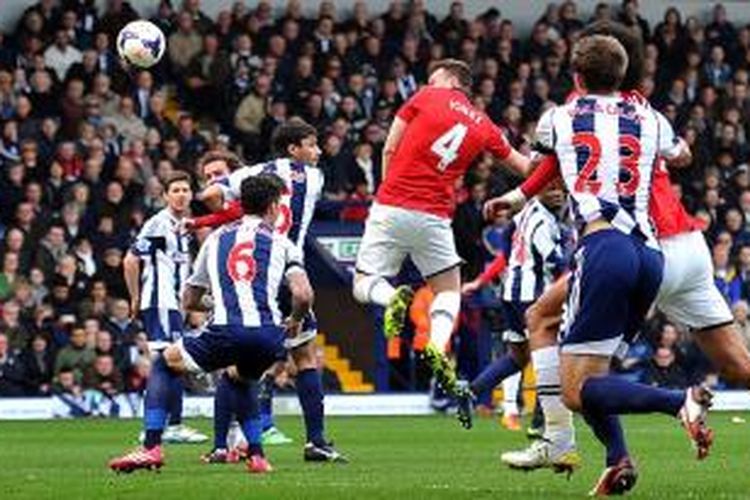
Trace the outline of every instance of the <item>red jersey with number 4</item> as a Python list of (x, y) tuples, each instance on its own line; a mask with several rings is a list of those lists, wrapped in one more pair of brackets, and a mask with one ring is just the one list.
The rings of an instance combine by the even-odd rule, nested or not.
[(511, 153), (511, 148), (500, 128), (492, 122), (486, 114), (474, 108), (464, 93), (456, 89), (425, 87), (418, 92), (399, 109), (397, 116), (408, 123), (402, 138), (389, 163), (386, 176), (377, 193), (377, 203), (425, 212), (447, 218), (451, 217), (455, 207), (455, 184), (458, 177), (462, 177), (473, 161), (481, 152), (488, 151), (501, 160)]

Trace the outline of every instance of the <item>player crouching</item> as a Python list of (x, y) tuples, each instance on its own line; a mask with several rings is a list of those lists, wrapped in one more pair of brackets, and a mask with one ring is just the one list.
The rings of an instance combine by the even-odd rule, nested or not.
[[(276, 175), (264, 174), (246, 179), (242, 184), (241, 197), (245, 217), (240, 221), (212, 233), (201, 247), (193, 274), (189, 278), (183, 297), (183, 308), (188, 311), (211, 311), (211, 319), (202, 335), (182, 339), (177, 343), (168, 347), (154, 361), (145, 397), (166, 405), (169, 379), (174, 375), (186, 372), (209, 372), (236, 364), (239, 378), (256, 381), (273, 363), (286, 357), (284, 338), (296, 336), (300, 332), (302, 320), (311, 308), (313, 293), (303, 266), (299, 250), (288, 239), (274, 232), (274, 224), (280, 212), (280, 200), (284, 186)], [(247, 469), (253, 473), (264, 473), (273, 470), (264, 455), (261, 440), (261, 423), (256, 397), (249, 391), (242, 395), (248, 411), (241, 427), (248, 442)], [(159, 469), (164, 463), (161, 449), (162, 429), (148, 429), (144, 446), (110, 462), (109, 467), (116, 472), (131, 472), (137, 469)], [(285, 279), (292, 296), (292, 313), (286, 320), (282, 320), (277, 299), (279, 286)], [(204, 300), (208, 291), (212, 301)]]

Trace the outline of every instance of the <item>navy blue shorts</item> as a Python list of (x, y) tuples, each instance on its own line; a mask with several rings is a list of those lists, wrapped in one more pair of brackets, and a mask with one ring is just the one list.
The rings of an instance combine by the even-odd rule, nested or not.
[(573, 266), (564, 316), (561, 342), (563, 351), (567, 353), (611, 356), (617, 353), (623, 343), (632, 341), (642, 326), (646, 315), (657, 294), (663, 274), (663, 259), (661, 253), (647, 246), (639, 240), (620, 231), (612, 229), (598, 231), (584, 237), (574, 255)]
[(183, 315), (178, 311), (166, 309), (154, 308), (148, 308), (141, 311), (140, 316), (149, 343), (152, 349), (164, 348), (169, 344), (178, 340), (182, 337), (184, 329)]
[(501, 304), (502, 306), (503, 317), (505, 322), (505, 329), (503, 333), (503, 340), (507, 342), (516, 343), (524, 342), (528, 340), (526, 328), (525, 317), (526, 310), (530, 307), (531, 302), (521, 302), (507, 301), (503, 300)]
[(211, 326), (195, 337), (186, 337), (181, 340), (183, 352), (187, 354), (186, 365), (194, 371), (198, 368), (206, 373), (233, 365), (236, 365), (240, 374), (246, 379), (258, 379), (273, 364), (277, 361), (286, 359), (286, 351), (284, 347), (285, 335), (281, 327), (244, 328), (240, 327), (221, 327)]

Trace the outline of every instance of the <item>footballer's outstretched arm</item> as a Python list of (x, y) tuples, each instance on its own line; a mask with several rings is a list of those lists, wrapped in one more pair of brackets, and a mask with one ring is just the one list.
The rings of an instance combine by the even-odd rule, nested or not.
[(512, 147), (506, 158), (501, 159), (502, 164), (524, 177), (526, 177), (531, 173), (532, 167), (532, 163), (530, 158), (524, 155)]
[(398, 116), (396, 116), (393, 121), (390, 128), (384, 145), (382, 161), (382, 178), (385, 179), (388, 166), (392, 157), (400, 143), (407, 126), (408, 122)]
[(511, 146), (501, 128), (493, 123), (488, 123), (489, 130), (488, 139), (485, 145), (485, 150), (491, 154), (500, 161), (502, 165), (525, 177), (531, 172), (531, 160)]
[(690, 147), (684, 139), (676, 135), (671, 124), (662, 113), (654, 112), (658, 123), (657, 145), (659, 154), (664, 158), (668, 166), (676, 168), (682, 168), (690, 165), (692, 161), (692, 155)]
[(693, 158), (690, 147), (684, 139), (680, 137), (681, 138), (677, 138), (677, 143), (673, 150), (670, 152), (669, 156), (665, 155), (665, 161), (669, 167), (678, 168), (684, 168), (691, 165)]
[(212, 212), (216, 212), (222, 209), (224, 201), (224, 194), (222, 189), (218, 184), (213, 184), (208, 186), (199, 194), (198, 199), (204, 203)]
[(205, 227), (218, 227), (241, 218), (244, 214), (240, 201), (232, 201), (227, 204), (227, 207), (215, 212), (186, 221), (186, 226), (190, 229), (195, 229)]
[(498, 197), (488, 200), (484, 205), (483, 210), (485, 218), (490, 219), (500, 210), (509, 209), (513, 211), (519, 210), (526, 202), (530, 198), (542, 191), (548, 184), (560, 177), (559, 165), (557, 158), (554, 154), (548, 154), (546, 155), (541, 155), (530, 161), (532, 172), (520, 186)]

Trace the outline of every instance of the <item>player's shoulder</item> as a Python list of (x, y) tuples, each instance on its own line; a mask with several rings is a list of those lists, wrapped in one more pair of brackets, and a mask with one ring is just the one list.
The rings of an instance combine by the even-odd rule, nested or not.
[(536, 210), (537, 197), (531, 199), (522, 207), (520, 211), (513, 216), (513, 220), (516, 224), (517, 229), (522, 226), (524, 221), (528, 219), (531, 213)]
[(304, 170), (307, 178), (311, 179), (321, 184), (324, 180), (324, 176), (322, 170), (316, 166), (305, 164), (305, 168)]
[(438, 88), (428, 85), (424, 85), (419, 87), (415, 93), (409, 96), (408, 100), (417, 100), (434, 95), (436, 95), (443, 91), (448, 89), (442, 89)]
[(169, 214), (166, 208), (164, 208), (154, 214), (145, 221), (141, 228), (141, 233), (153, 233), (162, 230), (168, 226), (169, 220)]
[(651, 108), (650, 102), (648, 100), (646, 96), (637, 90), (630, 90), (628, 91), (622, 91), (621, 94), (622, 98), (627, 102), (649, 108)]
[(217, 243), (221, 237), (232, 232), (236, 232), (241, 220), (237, 220), (225, 224), (215, 229), (210, 233), (206, 237), (203, 242), (201, 246), (204, 247)]
[(269, 238), (272, 243), (272, 250), (278, 253), (284, 254), (295, 251), (296, 246), (287, 235), (274, 230), (263, 233)]
[[(544, 221), (556, 223), (558, 219), (555, 213), (549, 208), (537, 197), (535, 199), (537, 209), (535, 215)], [(550, 227), (554, 226), (553, 223)]]
[(555, 123), (556, 119), (561, 116), (566, 115), (571, 115), (575, 113), (578, 106), (577, 101), (573, 100), (569, 100), (564, 103), (552, 105), (543, 110), (537, 122), (538, 126), (549, 126)]
[(236, 179), (244, 179), (251, 176), (257, 175), (262, 172), (263, 164), (254, 164), (252, 165), (245, 165), (233, 171), (230, 175), (231, 178)]
[(287, 235), (274, 230), (266, 233), (268, 236), (273, 241), (274, 245), (278, 245), (278, 247), (283, 248), (287, 248), (295, 245), (294, 244)]

